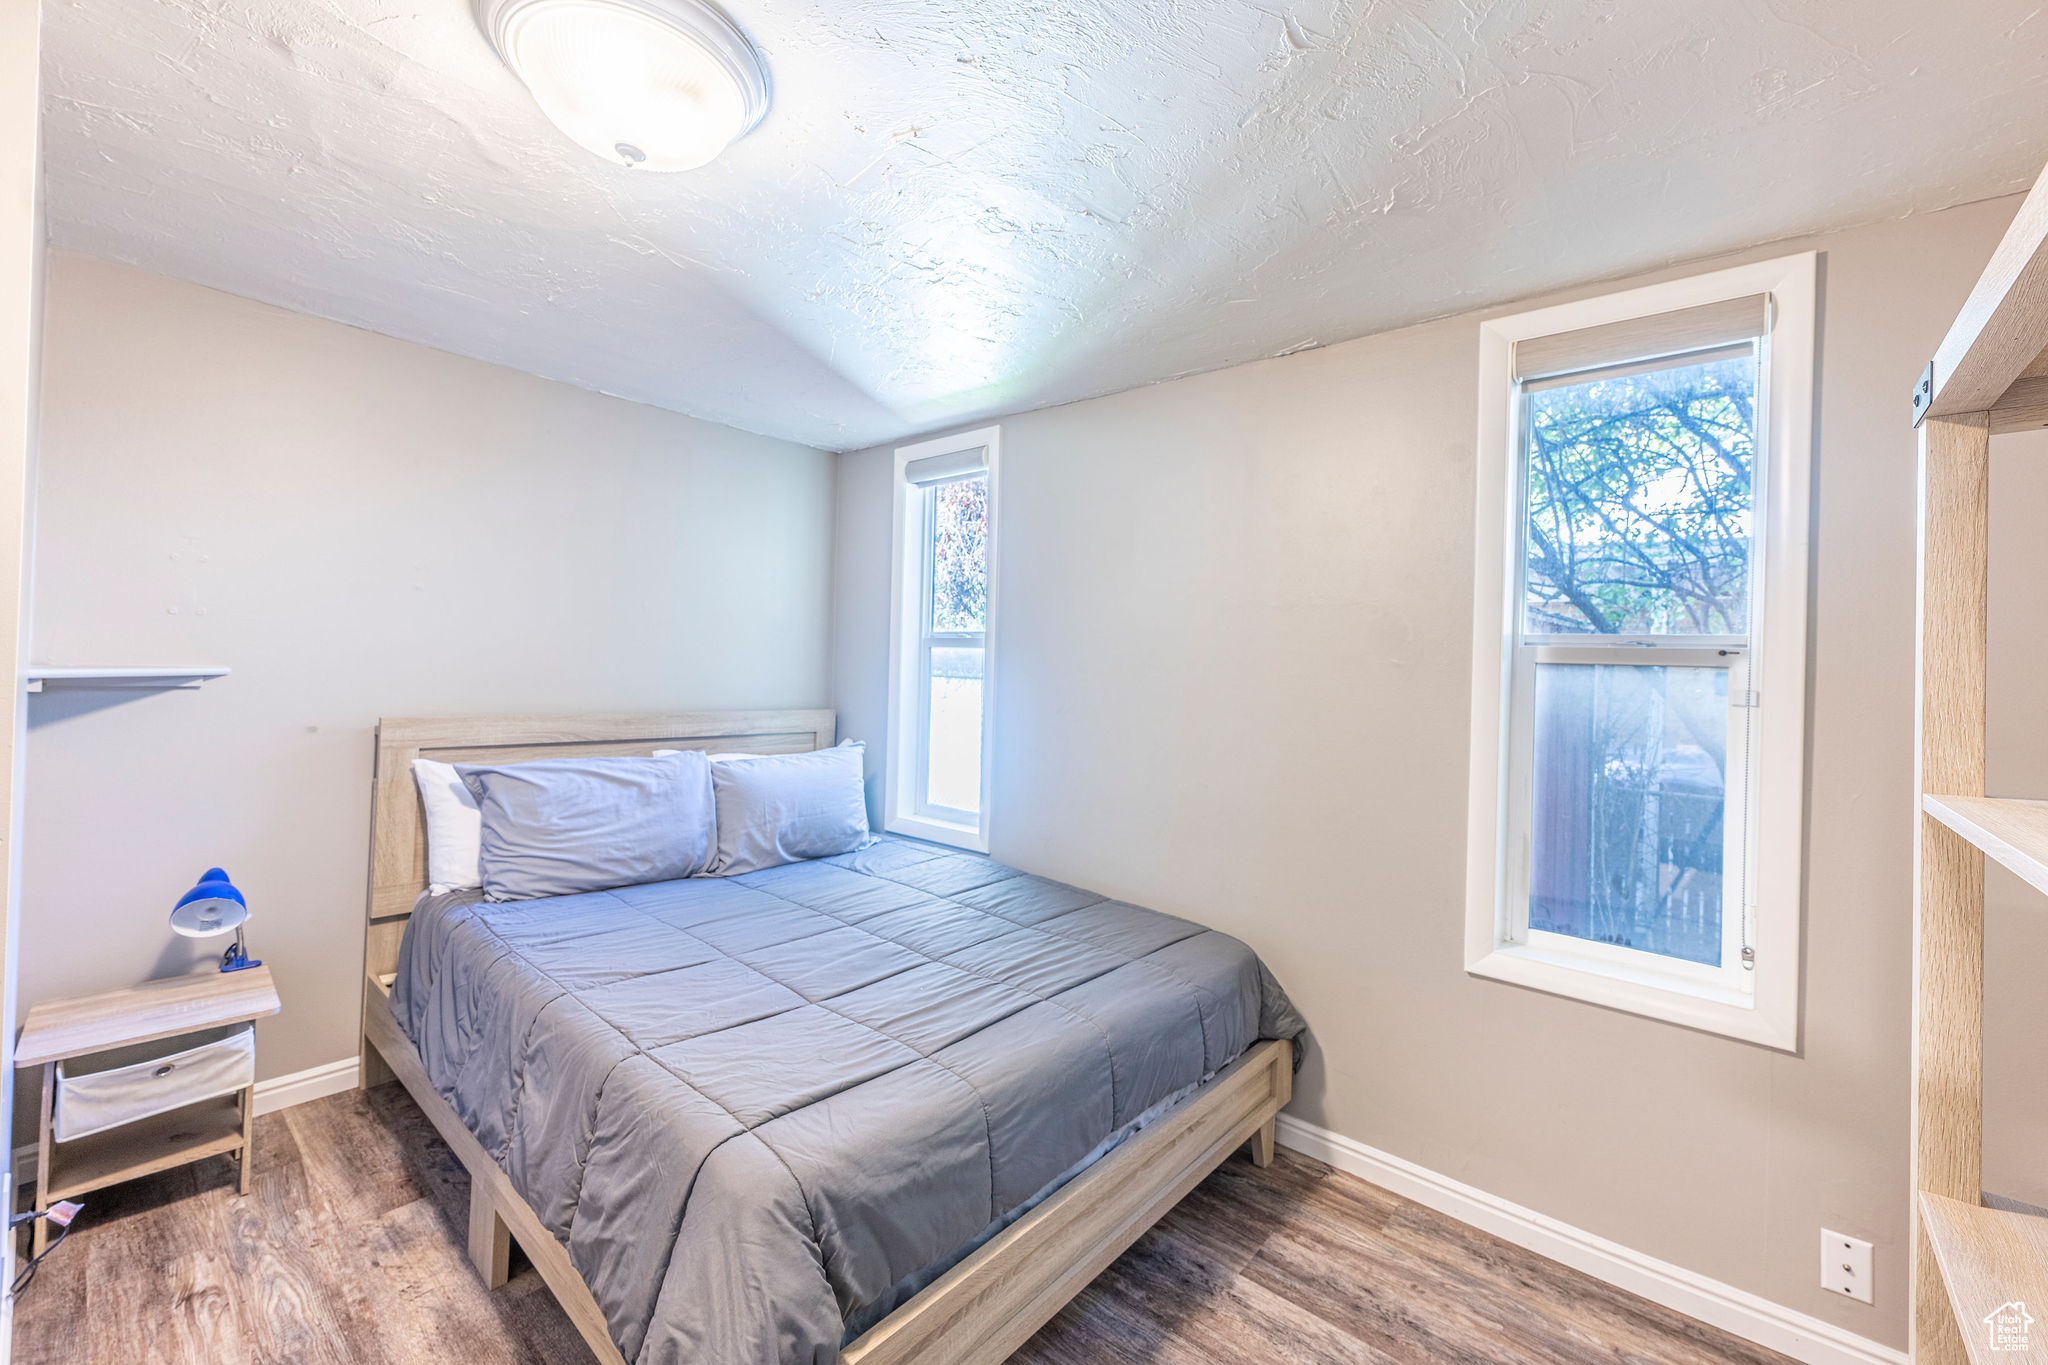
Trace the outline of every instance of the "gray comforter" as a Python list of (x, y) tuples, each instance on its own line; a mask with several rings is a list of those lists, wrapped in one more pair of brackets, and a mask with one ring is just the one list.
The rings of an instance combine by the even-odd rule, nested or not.
[(642, 1365), (834, 1362), (842, 1342), (1256, 1041), (1298, 1035), (1303, 1021), (1253, 953), (1235, 939), (1174, 918), (929, 845), (887, 838), (857, 853), (724, 879), (692, 879), (520, 903), (478, 903), (472, 893), (427, 901), (409, 923), (391, 1002), (435, 1085), (558, 1238), (595, 1294), (623, 1356)]

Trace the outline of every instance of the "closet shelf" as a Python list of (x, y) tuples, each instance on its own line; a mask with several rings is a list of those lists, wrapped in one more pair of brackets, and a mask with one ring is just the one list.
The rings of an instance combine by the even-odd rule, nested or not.
[(121, 689), (164, 689), (195, 688), (207, 680), (227, 675), (230, 668), (209, 666), (61, 666), (32, 664), (25, 670), (26, 688), (30, 693), (62, 688)]
[(1928, 794), (1923, 797), (1925, 810), (1983, 852), (2043, 892), (2048, 894), (2048, 802), (2001, 798), (1952, 796)]
[[(1999, 1365), (2022, 1357), (1994, 1346), (1994, 1319), (2005, 1313), (2025, 1317), (2029, 1303), (2039, 1312), (2048, 1304), (2048, 1218), (1981, 1207), (1923, 1191), (1918, 1194), (1923, 1228), (1935, 1253), (1944, 1287), (1972, 1365)], [(2028, 1334), (2024, 1323), (2017, 1323), (2023, 1341)], [(2039, 1335), (2048, 1336), (2048, 1322), (2042, 1322)]]

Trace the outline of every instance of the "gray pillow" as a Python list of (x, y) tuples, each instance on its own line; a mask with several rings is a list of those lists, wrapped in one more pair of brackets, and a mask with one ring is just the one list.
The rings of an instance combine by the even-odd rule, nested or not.
[(871, 841), (864, 792), (864, 745), (855, 741), (831, 749), (799, 754), (721, 758), (711, 765), (716, 805), (716, 850), (709, 869), (712, 875), (732, 876), (806, 859), (820, 858), (854, 851)]
[(701, 752), (680, 752), (657, 757), (562, 758), (503, 765), (456, 765), (456, 773), (477, 799), (481, 822), (480, 865), (483, 890), (490, 901), (520, 900), (677, 879), (703, 872), (715, 847), (710, 763)]

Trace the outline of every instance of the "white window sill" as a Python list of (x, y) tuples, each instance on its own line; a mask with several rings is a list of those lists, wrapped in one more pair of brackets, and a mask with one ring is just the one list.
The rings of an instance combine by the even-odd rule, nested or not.
[(1655, 970), (1631, 971), (1618, 964), (1568, 957), (1523, 945), (1499, 945), (1466, 964), (1471, 974), (1791, 1052), (1797, 1051), (1796, 1019), (1758, 1009), (1753, 999), (1706, 983), (1680, 982)]
[(884, 828), (887, 832), (939, 843), (969, 851), (986, 854), (988, 850), (986, 838), (978, 825), (948, 822), (921, 816), (898, 815), (885, 820)]

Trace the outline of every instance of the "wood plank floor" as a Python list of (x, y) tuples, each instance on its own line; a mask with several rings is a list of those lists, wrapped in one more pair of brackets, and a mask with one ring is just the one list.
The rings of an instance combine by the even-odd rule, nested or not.
[[(25, 1365), (78, 1361), (210, 1365), (396, 1365), (457, 1360), (465, 1365), (582, 1365), (592, 1359), (536, 1275), (525, 1267), (498, 1293), (484, 1291), (464, 1256), (467, 1176), (400, 1086), (334, 1096), (258, 1119), (255, 1192), (236, 1198), (232, 1165), (223, 1157), (89, 1196), (78, 1228), (41, 1270), (16, 1307), (15, 1359)], [(1266, 1172), (1234, 1157), (1021, 1350), (1011, 1365), (1190, 1365), (1228, 1360), (1294, 1365), (1454, 1362), (1470, 1365), (1699, 1365), (1704, 1362), (1774, 1365), (1785, 1360), (1318, 1164), (1285, 1152)]]

